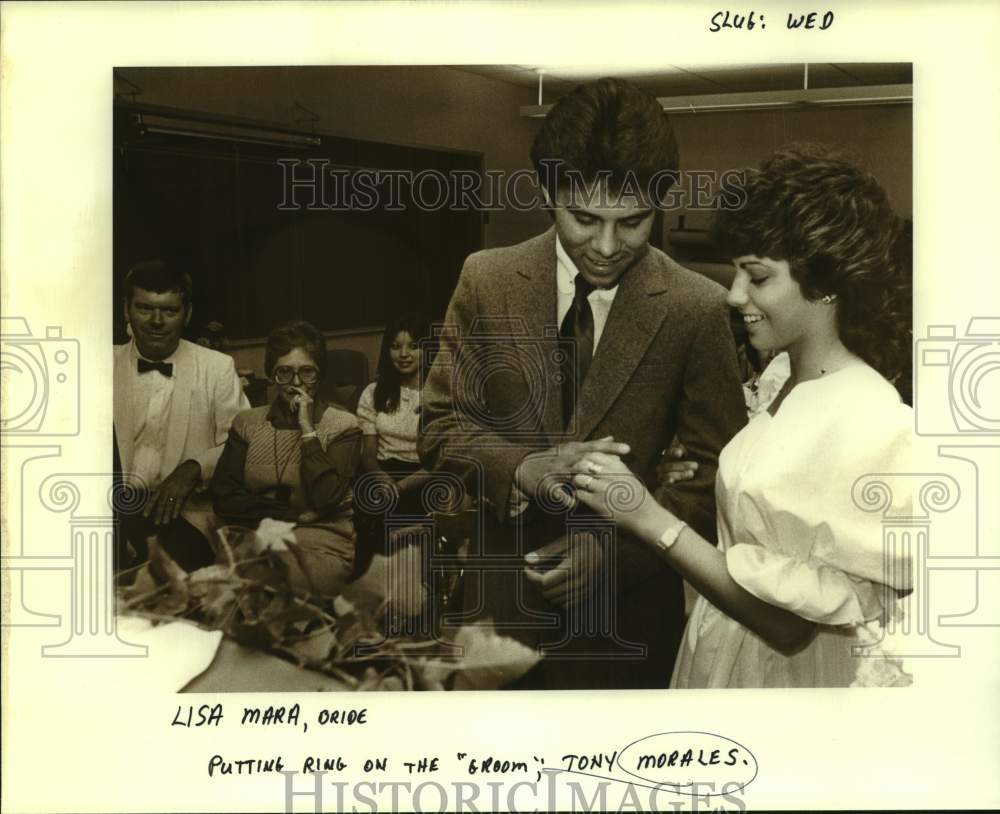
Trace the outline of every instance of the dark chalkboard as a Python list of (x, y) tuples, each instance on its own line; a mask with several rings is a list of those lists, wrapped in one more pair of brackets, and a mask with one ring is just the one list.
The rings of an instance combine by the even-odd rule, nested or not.
[[(193, 277), (195, 309), (190, 334), (197, 335), (208, 321), (221, 321), (230, 340), (260, 337), (286, 318), (305, 318), (324, 331), (379, 325), (398, 310), (422, 309), (431, 319), (442, 318), (465, 257), (482, 247), (483, 215), (472, 208), (451, 206), (454, 189), (438, 192), (438, 179), (452, 185), (460, 174), (482, 174), (481, 154), (379, 143), (319, 134), (283, 133), (228, 117), (130, 104), (115, 105), (114, 204), (114, 269), (117, 339), (124, 341), (121, 284), (129, 267), (138, 261), (158, 257), (183, 265)], [(407, 180), (423, 171), (426, 182), (415, 200)], [(391, 182), (374, 174), (395, 173)]]

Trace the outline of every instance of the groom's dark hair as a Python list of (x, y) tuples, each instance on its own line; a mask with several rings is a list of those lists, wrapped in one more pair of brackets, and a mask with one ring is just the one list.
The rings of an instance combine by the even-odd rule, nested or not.
[(607, 178), (610, 192), (617, 193), (629, 185), (638, 184), (643, 192), (651, 190), (660, 201), (677, 175), (679, 164), (678, 148), (672, 127), (666, 114), (653, 96), (633, 83), (618, 78), (605, 78), (576, 88), (556, 102), (548, 114), (532, 145), (530, 156), (540, 183), (554, 202), (557, 190), (570, 184), (573, 177), (588, 185), (601, 178)]

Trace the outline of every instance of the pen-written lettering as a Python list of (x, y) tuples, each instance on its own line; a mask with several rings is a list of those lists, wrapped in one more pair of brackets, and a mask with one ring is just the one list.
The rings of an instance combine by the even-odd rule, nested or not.
[(255, 707), (244, 707), (241, 725), (255, 724), (264, 725), (275, 725), (282, 724), (294, 726), (298, 724), (300, 712), (299, 704), (297, 703), (288, 708), (281, 706), (269, 706), (265, 708)]
[(205, 704), (199, 706), (196, 714), (194, 706), (178, 706), (171, 726), (193, 727), (210, 726), (218, 726), (223, 717), (223, 704), (209, 705)]
[(583, 771), (600, 769), (607, 770), (612, 770), (619, 752), (617, 750), (610, 753), (602, 753), (587, 755), (569, 754), (563, 755), (561, 759), (566, 765), (567, 770), (572, 771)]
[(805, 14), (796, 15), (789, 13), (787, 19), (787, 28), (792, 30), (799, 29), (807, 29), (826, 30), (831, 26), (834, 20), (834, 11), (828, 11), (823, 14), (822, 19), (817, 26), (817, 12), (812, 12)]
[(669, 753), (662, 752), (658, 754), (642, 754), (637, 757), (636, 770), (679, 766), (684, 767), (689, 766), (696, 761), (700, 766), (721, 765), (732, 766), (736, 764), (739, 750), (734, 748), (729, 750), (726, 760), (722, 761), (719, 748), (712, 750), (706, 754), (705, 750), (699, 749), (697, 751), (690, 749), (684, 751), (674, 750)]
[(714, 13), (710, 20), (709, 31), (714, 33), (724, 30), (743, 30), (752, 31), (759, 25), (762, 31), (766, 27), (764, 20), (764, 15), (751, 10), (747, 13), (738, 13), (727, 10), (721, 10)]

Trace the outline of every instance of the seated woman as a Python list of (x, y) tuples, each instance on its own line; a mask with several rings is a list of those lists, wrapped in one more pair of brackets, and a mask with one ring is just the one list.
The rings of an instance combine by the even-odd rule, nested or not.
[[(422, 357), (421, 340), (426, 340), (430, 333), (428, 323), (416, 314), (405, 314), (389, 322), (382, 340), (377, 379), (362, 392), (357, 409), (358, 422), (364, 435), (362, 470), (381, 481), (396, 498), (394, 513), (401, 515), (425, 515), (420, 490), (430, 477), (420, 464), (416, 448), (420, 417), (420, 396)], [(389, 548), (383, 538), (383, 521), (380, 513), (372, 512), (365, 516), (360, 534), (366, 538), (364, 548)]]
[[(717, 477), (718, 548), (705, 540), (652, 499), (617, 456), (589, 452), (574, 464), (577, 498), (652, 546), (701, 593), (688, 622), (672, 679), (672, 687), (848, 686), (857, 681), (859, 666), (873, 661), (855, 656), (852, 648), (880, 641), (882, 624), (896, 608), (897, 592), (910, 589), (910, 564), (905, 554), (883, 550), (882, 516), (855, 505), (854, 487), (860, 477), (876, 473), (910, 471), (913, 417), (893, 383), (905, 383), (911, 345), (910, 268), (901, 254), (900, 225), (890, 208), (886, 194), (873, 177), (821, 147), (786, 147), (746, 177), (744, 208), (720, 213), (717, 229), (737, 269), (728, 302), (741, 313), (753, 345), (758, 351), (787, 351), (789, 374), (780, 389), (721, 452)], [(897, 662), (883, 661), (883, 683), (908, 683)]]
[(295, 543), (277, 555), (287, 570), (287, 580), (295, 592), (331, 596), (339, 594), (351, 576), (355, 550), (351, 483), (361, 458), (362, 434), (353, 415), (341, 408), (314, 400), (317, 384), (326, 371), (325, 340), (318, 330), (307, 322), (293, 321), (279, 327), (268, 336), (265, 354), (265, 371), (278, 388), (272, 403), (237, 414), (211, 483), (215, 512), (226, 522), (254, 527), (265, 517), (294, 522)]

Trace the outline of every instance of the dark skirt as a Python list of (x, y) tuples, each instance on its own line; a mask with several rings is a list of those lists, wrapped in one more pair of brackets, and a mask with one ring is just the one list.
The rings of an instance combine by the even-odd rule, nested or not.
[[(375, 554), (391, 555), (398, 548), (386, 535), (386, 513), (369, 511), (355, 503), (355, 512), (354, 517), (357, 539), (354, 573), (355, 578), (359, 577), (368, 569)], [(393, 510), (393, 516), (404, 516), (425, 517), (426, 513), (421, 500), (422, 489), (415, 489), (399, 496), (400, 500)], [(378, 459), (379, 467), (393, 478), (396, 483), (423, 468), (421, 464), (397, 459)]]

